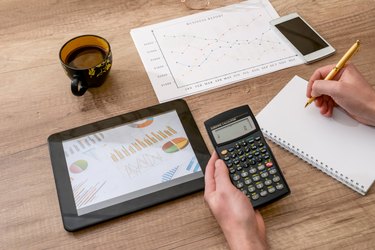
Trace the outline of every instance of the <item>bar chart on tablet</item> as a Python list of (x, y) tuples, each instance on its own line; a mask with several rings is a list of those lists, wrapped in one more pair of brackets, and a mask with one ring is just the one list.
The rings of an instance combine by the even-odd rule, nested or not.
[(131, 34), (158, 98), (160, 102), (168, 101), (236, 82), (272, 72), (303, 63), (301, 59), (270, 28), (269, 21), (279, 16), (268, 1), (255, 0), (257, 1), (248, 1), (218, 9), (212, 10), (165, 22), (132, 30)]

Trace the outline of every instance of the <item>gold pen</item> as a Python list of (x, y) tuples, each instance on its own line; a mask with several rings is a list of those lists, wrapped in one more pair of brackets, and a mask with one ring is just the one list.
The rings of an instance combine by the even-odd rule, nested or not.
[[(334, 78), (338, 71), (342, 69), (345, 65), (347, 62), (359, 48), (360, 44), (360, 42), (361, 41), (357, 40), (354, 45), (351, 46), (351, 47), (344, 55), (337, 64), (324, 79), (325, 80), (330, 80)], [(311, 97), (309, 99), (305, 105), (305, 108), (314, 101), (316, 97)]]

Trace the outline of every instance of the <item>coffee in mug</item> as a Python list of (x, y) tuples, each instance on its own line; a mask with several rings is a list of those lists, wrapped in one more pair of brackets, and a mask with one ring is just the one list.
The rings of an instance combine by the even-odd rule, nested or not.
[(112, 55), (109, 43), (104, 38), (94, 35), (82, 35), (84, 36), (75, 37), (64, 44), (61, 49), (59, 55), (62, 66), (71, 80), (71, 90), (74, 95), (79, 96), (83, 95), (89, 87), (100, 87), (104, 82), (109, 72), (112, 65)]

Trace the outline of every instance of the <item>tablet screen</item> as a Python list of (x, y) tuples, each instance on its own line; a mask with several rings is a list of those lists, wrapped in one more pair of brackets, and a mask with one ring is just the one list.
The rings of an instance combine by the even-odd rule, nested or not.
[(172, 110), (155, 116), (103, 130), (76, 138), (62, 141), (66, 161), (78, 216), (82, 215), (151, 193), (204, 176), (200, 166), (176, 111)]

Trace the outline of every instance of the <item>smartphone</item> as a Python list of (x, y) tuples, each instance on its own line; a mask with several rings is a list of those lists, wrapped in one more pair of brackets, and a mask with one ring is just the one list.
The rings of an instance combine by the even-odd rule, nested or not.
[(300, 16), (296, 13), (291, 13), (291, 14), (269, 21), (271, 26), (287, 43), (289, 43), (292, 47), (305, 61), (306, 64), (311, 63), (329, 56), (335, 53), (335, 49), (321, 36)]

